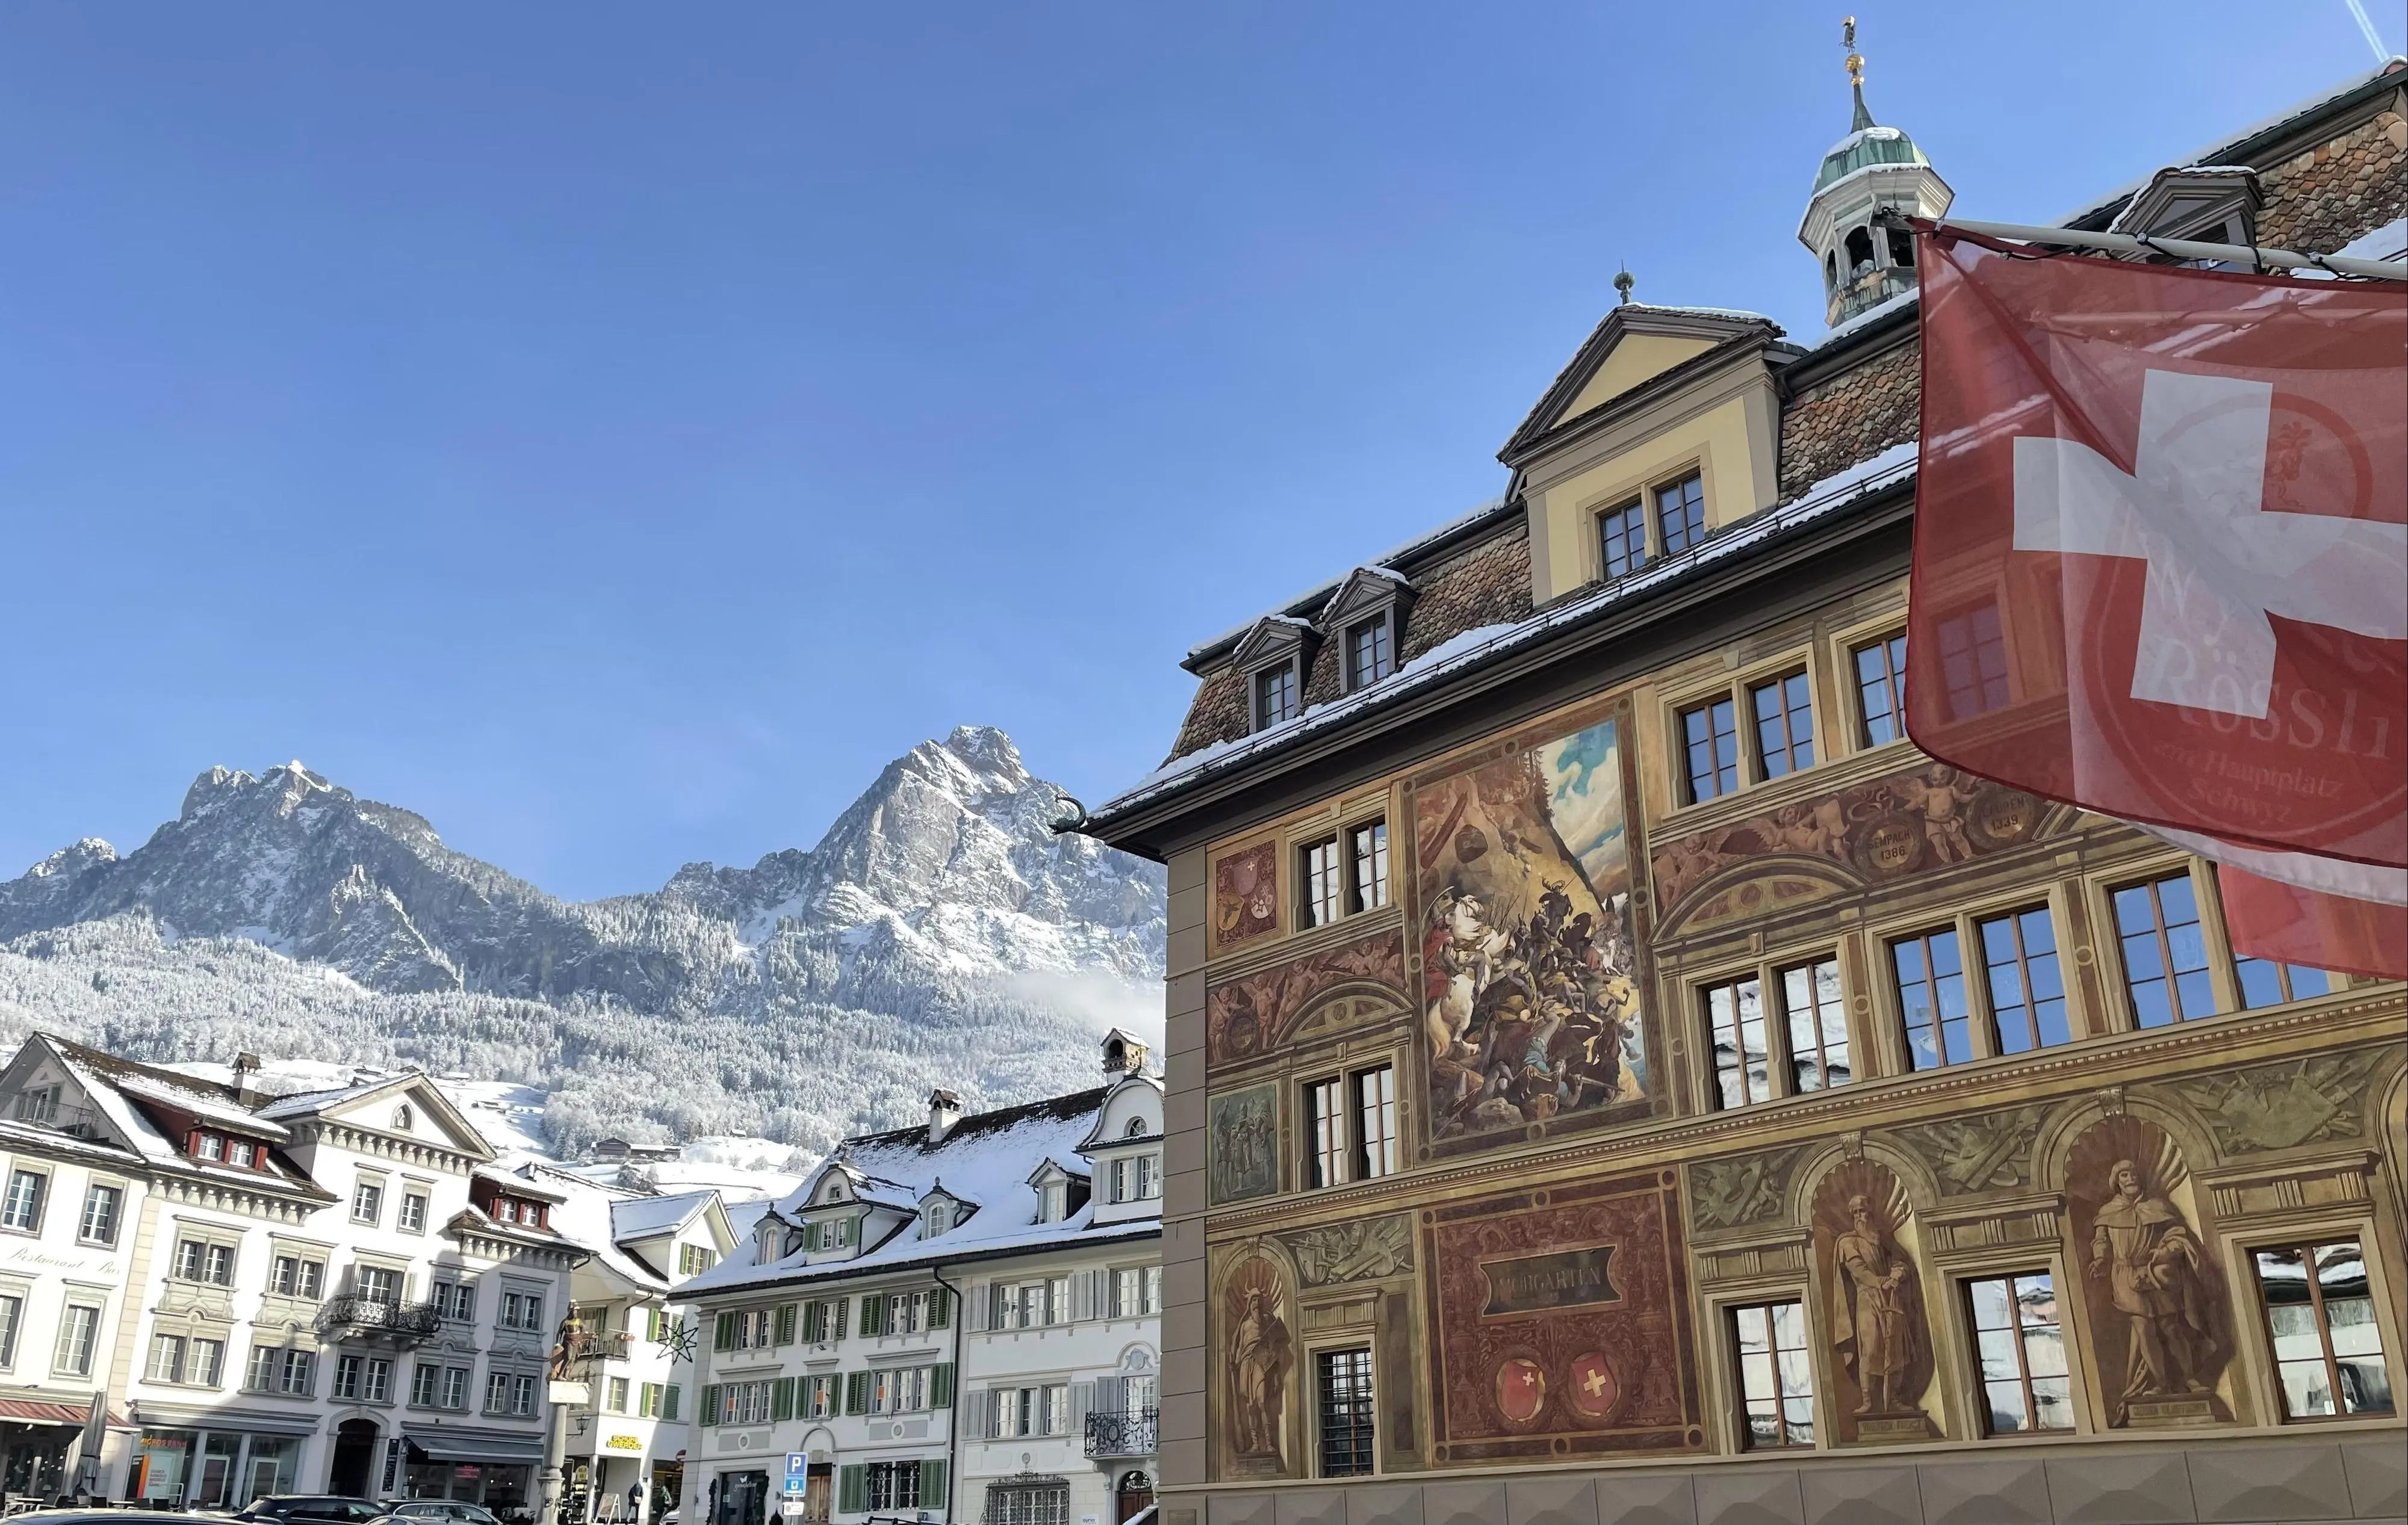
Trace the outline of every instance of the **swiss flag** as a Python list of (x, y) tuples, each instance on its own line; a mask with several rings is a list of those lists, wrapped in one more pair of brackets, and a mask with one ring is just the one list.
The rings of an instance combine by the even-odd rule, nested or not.
[(1943, 234), (1923, 240), (1921, 441), (1906, 705), (1910, 735), (1931, 755), (1985, 776), (2102, 812), (2256, 846), (2396, 866), (2408, 864), (2408, 292), (2397, 282), (2283, 279), (2084, 258), (2032, 258)]
[(1909, 734), (1933, 757), (2028, 791), (2161, 829), (2219, 862), (2236, 948), (2242, 951), (2372, 973), (2408, 974), (2398, 904), (2408, 891), (2408, 286), (2280, 278), (2013, 250), (1944, 232), (1921, 241), (1922, 420), (1906, 705)]

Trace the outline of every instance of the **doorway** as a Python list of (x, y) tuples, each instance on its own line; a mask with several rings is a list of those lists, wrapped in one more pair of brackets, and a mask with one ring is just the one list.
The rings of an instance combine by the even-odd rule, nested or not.
[(807, 1465), (803, 1519), (811, 1522), (826, 1522), (832, 1518), (833, 1494), (833, 1463), (811, 1462)]
[(1121, 1475), (1116, 1486), (1116, 1520), (1125, 1521), (1154, 1503), (1154, 1486), (1149, 1474), (1133, 1470)]
[(328, 1476), (328, 1492), (353, 1497), (367, 1497), (377, 1451), (378, 1427), (373, 1419), (354, 1418), (341, 1422), (336, 1432)]

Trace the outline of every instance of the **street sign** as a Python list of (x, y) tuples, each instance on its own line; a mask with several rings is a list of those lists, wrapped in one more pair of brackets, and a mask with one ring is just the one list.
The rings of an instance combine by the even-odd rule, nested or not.
[(784, 1479), (783, 1492), (787, 1494), (803, 1494), (807, 1489), (807, 1478), (799, 1475), (790, 1475)]
[(805, 1475), (809, 1466), (809, 1456), (805, 1453), (786, 1453), (786, 1472), (790, 1479)]

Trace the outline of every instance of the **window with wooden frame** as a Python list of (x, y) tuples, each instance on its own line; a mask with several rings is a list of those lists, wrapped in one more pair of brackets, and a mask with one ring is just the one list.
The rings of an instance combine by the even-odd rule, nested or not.
[(1326, 1477), (1371, 1475), (1375, 1470), (1373, 1455), (1374, 1414), (1371, 1358), (1369, 1348), (1317, 1351), (1315, 1358), (1315, 1389), (1319, 1438), (1319, 1473)]
[(1982, 1393), (1985, 1432), (1992, 1437), (2073, 1428), (2073, 1408), (2063, 1332), (2063, 1315), (2052, 1274), (2043, 1270), (1967, 1280), (1963, 1286)]
[(1641, 569), (1650, 559), (1643, 500), (1633, 500), (1598, 514), (1602, 575), (1610, 580)]
[(2006, 706), (2010, 701), (2007, 656), (2000, 613), (1995, 604), (1985, 602), (1940, 618), (1936, 632), (1940, 648), (1940, 671), (1950, 718), (1963, 721)]
[(2068, 1043), (2076, 1035), (2050, 905), (2028, 905), (1969, 910), (1951, 922), (1888, 939), (1891, 983), (1911, 1069), (1921, 1071), (1979, 1060), (2026, 1053)]
[(1976, 920), (1976, 938), (1983, 951), (1997, 1052), (2011, 1055), (2071, 1041), (2066, 995), (2049, 909), (2044, 905)]
[(1680, 480), (1654, 489), (1657, 537), (1665, 556), (1674, 555), (1701, 544), (1706, 533), (1706, 518), (1701, 474), (1692, 473)]
[(1731, 1307), (1729, 1317), (1735, 1378), (1741, 1402), (1742, 1445), (1746, 1450), (1811, 1449), (1815, 1443), (1812, 1362), (1808, 1347), (1808, 1326), (1800, 1302), (1789, 1301)]
[[(2137, 1028), (2150, 1029), (2240, 1010), (2257, 1010), (2328, 993), (2346, 983), (2326, 971), (2236, 954), (2191, 868), (2186, 866), (2109, 887), (2107, 897), (2120, 955), (2127, 1015)], [(2218, 986), (2219, 976), (2230, 978), (2229, 991)]]
[(1350, 884), (1347, 909), (1350, 914), (1383, 908), (1389, 903), (1389, 838), (1384, 818), (1350, 827), (1345, 834)]
[(1350, 692), (1392, 675), (1396, 668), (1394, 630), (1390, 617), (1384, 612), (1348, 627), (1344, 642), (1346, 688)]
[(1298, 850), (1298, 924), (1301, 929), (1335, 923), (1343, 914), (1346, 876), (1341, 859), (1340, 837), (1333, 835), (1303, 845)]
[(1901, 632), (1852, 647), (1850, 655), (1857, 699), (1858, 742), (1866, 748), (1879, 747), (1906, 735), (1903, 705), (1906, 635)]
[[(1731, 1109), (1846, 1084), (1854, 1076), (1838, 961), (1828, 957), (1742, 973), (1701, 989), (1701, 1004), (1713, 1066), (1713, 1088), (1717, 1108)], [(1778, 1010), (1766, 1000), (1770, 989)]]
[(1921, 1071), (1973, 1059), (1971, 1015), (1957, 935), (1953, 926), (1891, 940), (1889, 950), (1911, 1068)]
[(1813, 722), (1808, 677), (1803, 668), (1748, 687), (1749, 708), (1754, 720), (1759, 777), (1770, 780), (1814, 765)]
[(1306, 1149), (1303, 1164), (1305, 1188), (1318, 1190), (1391, 1175), (1401, 1168), (1401, 1130), (1394, 1066), (1380, 1064), (1309, 1080), (1301, 1087)]
[(2334, 1237), (2260, 1247), (2251, 1252), (2265, 1324), (2271, 1340), (2285, 1418), (2289, 1421), (2390, 1414), (2396, 1408), (2365, 1258), (2359, 1239)]
[(1738, 791), (1741, 782), (1735, 701), (1724, 695), (1679, 710), (1677, 722), (1684, 762), (1684, 802), (1696, 805)]
[(1254, 673), (1252, 680), (1254, 729), (1261, 730), (1290, 720), (1301, 712), (1298, 663), (1291, 660)]

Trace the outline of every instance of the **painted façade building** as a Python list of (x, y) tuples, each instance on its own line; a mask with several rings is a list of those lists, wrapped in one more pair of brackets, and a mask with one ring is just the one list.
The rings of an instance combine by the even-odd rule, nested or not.
[[(1607, 314), (1505, 445), (1505, 496), (1188, 654), (1199, 686), (1167, 766), (1087, 817), (1083, 831), (1170, 865), (1163, 1475), (1165, 1525), (1632, 1525), (1638, 1521), (2284, 1520), (2408, 1515), (2401, 1419), (2408, 1090), (2401, 988), (2234, 958), (2207, 866), (2131, 830), (1936, 765), (1905, 740), (1899, 716), (1919, 376), (1911, 247), (1872, 214), (1945, 209), (1952, 192), (1907, 134), (1875, 123), (1858, 93), (1855, 127), (1822, 161), (1802, 226), (1835, 327), (1810, 344), (1744, 313), (1624, 304)], [(2069, 225), (2338, 249), (2408, 211), (2408, 75), (2397, 62), (2080, 212)], [(2016, 685), (2017, 657), (1969, 605), (1945, 656), (1950, 684)]]

